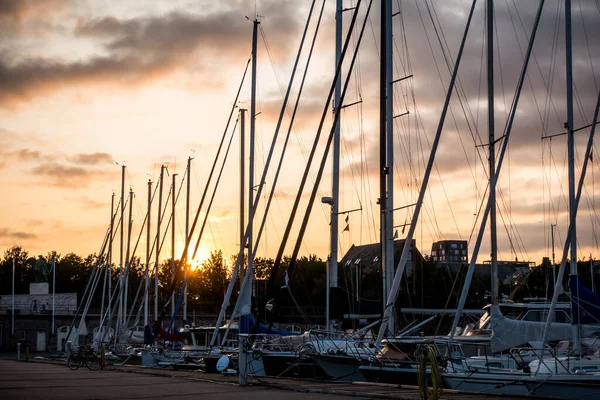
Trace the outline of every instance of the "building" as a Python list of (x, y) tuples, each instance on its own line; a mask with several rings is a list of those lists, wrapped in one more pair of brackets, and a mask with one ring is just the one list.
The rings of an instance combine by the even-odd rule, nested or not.
[(431, 259), (434, 263), (441, 264), (459, 264), (468, 262), (468, 246), (467, 241), (461, 240), (445, 240), (443, 241), (439, 241), (432, 244)]

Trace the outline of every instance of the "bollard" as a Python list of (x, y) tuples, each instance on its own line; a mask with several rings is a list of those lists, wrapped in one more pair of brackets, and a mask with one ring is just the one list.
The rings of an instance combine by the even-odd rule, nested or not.
[(25, 350), (25, 361), (28, 362), (29, 362), (30, 354), (29, 346), (27, 346)]
[(238, 361), (239, 383), (240, 386), (248, 386), (248, 350), (247, 346), (248, 336), (247, 334), (239, 334), (239, 344)]
[(20, 361), (21, 351), (21, 343), (17, 343), (17, 361)]
[(104, 370), (106, 365), (105, 350), (105, 344), (102, 344), (101, 347), (101, 370)]

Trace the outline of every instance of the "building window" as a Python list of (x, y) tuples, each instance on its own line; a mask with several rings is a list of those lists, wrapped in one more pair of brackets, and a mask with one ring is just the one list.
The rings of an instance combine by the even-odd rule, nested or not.
[(26, 332), (25, 330), (21, 330), (20, 332), (19, 330), (19, 340), (24, 341), (22, 340), (26, 340)]
[(456, 247), (457, 249), (457, 244), (456, 243), (452, 243), (451, 246), (451, 248), (455, 249)]

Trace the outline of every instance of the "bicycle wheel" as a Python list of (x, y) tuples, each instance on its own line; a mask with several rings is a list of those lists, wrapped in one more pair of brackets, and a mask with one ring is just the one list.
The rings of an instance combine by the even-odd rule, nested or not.
[(78, 369), (81, 365), (83, 360), (81, 355), (79, 352), (75, 352), (71, 354), (70, 355), (67, 360), (67, 366), (73, 371)]
[(90, 353), (86, 355), (85, 362), (88, 369), (92, 371), (96, 371), (100, 369), (100, 358), (94, 353)]

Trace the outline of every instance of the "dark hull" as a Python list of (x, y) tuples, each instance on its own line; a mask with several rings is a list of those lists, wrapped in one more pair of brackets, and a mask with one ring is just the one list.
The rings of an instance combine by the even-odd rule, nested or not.
[[(370, 382), (381, 383), (387, 383), (399, 385), (407, 385), (418, 386), (418, 369), (409, 367), (400, 367), (377, 365), (359, 366), (359, 370), (366, 380)], [(430, 379), (430, 373), (427, 371), (427, 379)]]
[(361, 373), (359, 369), (362, 364), (359, 359), (345, 355), (315, 354), (311, 354), (310, 356), (323, 370), (331, 380), (348, 382), (361, 381), (365, 381), (364, 377)]
[(262, 357), (265, 373), (268, 376), (294, 377), (299, 378), (310, 378), (325, 379), (328, 377), (323, 370), (310, 358), (300, 359), (293, 354), (277, 354), (263, 353)]

